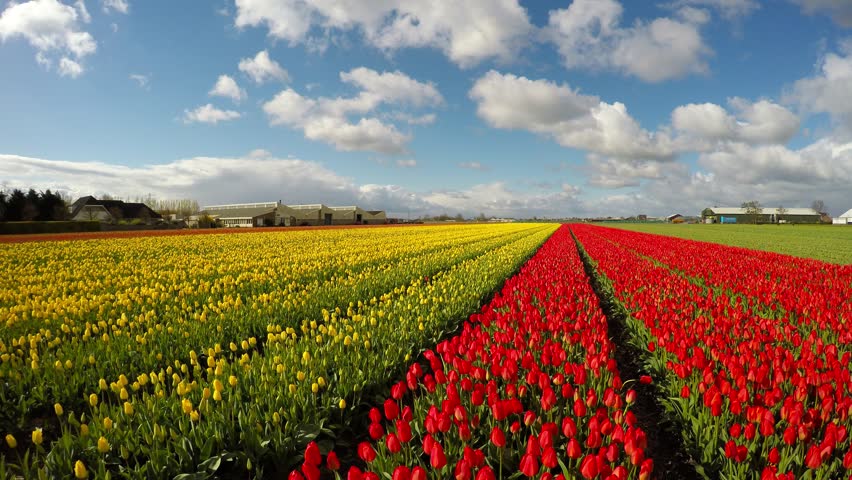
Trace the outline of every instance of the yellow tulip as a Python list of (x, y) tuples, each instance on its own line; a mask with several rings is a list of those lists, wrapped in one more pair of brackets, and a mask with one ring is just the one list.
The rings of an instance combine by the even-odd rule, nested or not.
[(220, 391), (218, 391), (214, 390), (213, 395), (213, 397), (214, 401), (218, 401), (217, 402), (222, 400), (222, 397)]
[(64, 412), (62, 405), (58, 403), (55, 403), (54, 406), (54, 410), (57, 416), (62, 416)]
[(81, 480), (88, 478), (88, 472), (85, 465), (81, 460), (77, 460), (74, 466), (74, 473), (76, 478)]
[(231, 375), (229, 378), (229, 383), (231, 387), (235, 387), (237, 384), (237, 379), (235, 376)]
[(341, 399), (338, 403), (338, 405), (341, 410), (345, 409), (347, 404), (346, 403), (345, 399)]
[(192, 402), (188, 399), (184, 398), (181, 402), (182, 410), (183, 410), (185, 414), (190, 414), (193, 410), (193, 406)]
[(89, 395), (89, 402), (92, 407), (96, 407), (98, 404), (99, 399), (97, 395), (93, 393)]
[(130, 416), (134, 415), (134, 409), (133, 404), (129, 402), (125, 402), (123, 405), (123, 408), (125, 415)]
[(89, 434), (89, 429), (88, 424), (84, 423), (80, 425), (80, 436), (84, 438), (88, 436)]
[(108, 417), (103, 418), (103, 423), (104, 429), (108, 431), (112, 429), (113, 425), (113, 421)]
[(31, 438), (32, 436), (32, 442), (36, 445), (41, 445), (43, 442), (43, 436), (42, 429), (40, 428), (36, 428), (32, 433)]
[(12, 434), (8, 434), (5, 436), (5, 440), (7, 444), (10, 449), (13, 449), (17, 447), (17, 442), (15, 438)]
[(224, 390), (224, 386), (220, 380), (216, 378), (213, 382), (214, 391), (219, 392), (223, 391)]
[(110, 445), (109, 443), (105, 437), (101, 436), (98, 440), (97, 444), (97, 448), (100, 453), (106, 453), (111, 450), (110, 449)]
[(316, 394), (319, 390), (319, 385), (316, 383), (312, 383), (311, 388), (312, 393)]
[(190, 413), (190, 417), (191, 421), (196, 422), (199, 420), (199, 415), (198, 411), (195, 411), (195, 410)]

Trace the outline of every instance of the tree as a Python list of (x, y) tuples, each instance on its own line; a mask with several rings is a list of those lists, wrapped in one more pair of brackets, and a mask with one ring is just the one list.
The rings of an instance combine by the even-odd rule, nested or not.
[(812, 209), (821, 214), (825, 214), (827, 212), (828, 208), (826, 204), (821, 200), (814, 200), (811, 205)]
[(787, 209), (782, 205), (778, 207), (777, 212), (776, 219), (777, 223), (781, 223), (782, 217), (787, 214)]
[(748, 202), (744, 202), (741, 206), (745, 210), (746, 214), (752, 222), (752, 223), (757, 224), (763, 209), (759, 202), (754, 200)]
[(123, 214), (121, 209), (117, 207), (113, 207), (108, 210), (112, 218), (112, 222), (116, 224), (123, 220)]

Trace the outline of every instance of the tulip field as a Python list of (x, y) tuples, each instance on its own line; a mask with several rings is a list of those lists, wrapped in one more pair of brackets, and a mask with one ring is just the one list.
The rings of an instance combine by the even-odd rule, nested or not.
[[(547, 480), (671, 478), (685, 467), (691, 479), (852, 479), (849, 430), (852, 426), (852, 328), (852, 266), (590, 225), (472, 225), (290, 231), (25, 243), (0, 246), (0, 478), (134, 478), (159, 479), (256, 478), (387, 480), (534, 478)], [(656, 426), (664, 421), (678, 430), (668, 437)], [(677, 446), (686, 458), (674, 458), (663, 446)]]

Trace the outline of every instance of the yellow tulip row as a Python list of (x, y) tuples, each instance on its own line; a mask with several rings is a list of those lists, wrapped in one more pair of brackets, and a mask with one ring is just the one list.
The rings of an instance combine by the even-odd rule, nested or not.
[[(224, 452), (243, 469), (284, 469), (280, 463), (320, 432), (345, 428), (349, 413), (364, 391), (384, 385), (409, 360), (463, 320), (556, 229), (553, 225), (483, 225), (446, 228), (430, 227), (374, 230), (374, 239), (360, 232), (351, 242), (344, 231), (311, 232), (313, 236), (290, 237), (300, 232), (160, 239), (163, 257), (144, 266), (131, 265), (134, 249), (142, 259), (155, 259), (147, 240), (43, 244), (26, 248), (19, 258), (25, 277), (17, 282), (29, 286), (18, 301), (27, 302), (39, 281), (47, 284), (34, 310), (42, 316), (24, 318), (7, 291), (0, 299), (0, 323), (23, 329), (12, 336), (0, 331), (0, 374), (44, 388), (39, 401), (53, 406), (58, 423), (26, 447), (17, 442), (32, 425), (0, 425), (10, 451), (31, 450), (34, 471), (19, 462), (20, 456), (0, 457), (0, 467), (61, 476), (83, 472), (100, 478), (119, 464), (128, 477), (186, 473)], [(116, 265), (112, 272), (92, 272), (91, 294), (67, 272), (76, 268), (72, 259), (89, 249), (87, 268), (103, 268), (103, 256)], [(25, 419), (36, 401), (32, 399), (9, 404)], [(78, 317), (58, 315), (59, 309), (71, 314), (73, 305), (84, 305)], [(120, 276), (138, 277), (141, 287)], [(216, 262), (203, 269), (201, 258)], [(93, 302), (114, 302), (106, 308)], [(322, 293), (336, 288), (334, 296)]]

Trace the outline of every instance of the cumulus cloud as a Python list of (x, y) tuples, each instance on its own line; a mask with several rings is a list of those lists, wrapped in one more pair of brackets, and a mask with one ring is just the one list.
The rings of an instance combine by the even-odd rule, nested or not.
[(695, 11), (680, 18), (658, 18), (649, 22), (639, 21), (628, 27), (621, 26), (623, 7), (615, 0), (576, 0), (567, 8), (550, 11), (545, 36), (555, 43), (566, 67), (571, 68), (588, 68), (620, 71), (648, 82), (659, 82), (696, 73), (705, 73), (708, 69), (706, 57), (713, 52), (705, 45), (700, 32), (701, 22), (707, 20), (706, 16), (697, 16)]
[[(327, 143), (342, 151), (369, 151), (388, 154), (401, 154), (406, 152), (405, 146), (412, 137), (399, 131), (395, 125), (386, 123), (374, 116), (370, 117), (364, 115), (376, 112), (383, 105), (418, 108), (443, 105), (444, 99), (432, 84), (417, 81), (398, 71), (381, 73), (361, 67), (340, 74), (341, 80), (359, 88), (360, 92), (354, 97), (316, 98), (306, 97), (288, 87), (262, 106), (272, 125), (280, 125), (303, 131), (306, 138)], [(349, 120), (349, 116), (360, 116), (359, 120), (353, 123)]]
[(717, 148), (716, 141), (739, 141), (751, 144), (786, 144), (798, 131), (800, 124), (799, 118), (792, 112), (782, 106), (767, 100), (753, 102), (737, 97), (728, 100), (735, 113), (730, 113), (724, 108), (714, 103), (689, 104), (678, 107), (672, 112), (672, 124), (675, 129), (700, 142), (707, 141), (703, 144), (692, 143), (691, 148), (697, 150), (705, 150), (709, 148)]
[(563, 146), (587, 150), (599, 154), (614, 157), (658, 159), (671, 159), (675, 153), (670, 138), (663, 132), (652, 133), (645, 130), (629, 114), (625, 105), (618, 102), (611, 104), (602, 101), (597, 97), (582, 94), (565, 84), (560, 85), (546, 80), (534, 80), (509, 74), (502, 74), (492, 70), (476, 81), (469, 95), (477, 104), (477, 114), (492, 127), (506, 129), (521, 129), (548, 136)]
[(238, 103), (247, 98), (247, 94), (245, 90), (239, 87), (234, 79), (227, 75), (220, 75), (215, 85), (208, 93), (211, 96), (217, 96), (229, 98), (236, 103)]
[(84, 0), (76, 0), (74, 4), (74, 8), (78, 11), (81, 20), (85, 23), (91, 22), (91, 17), (85, 4)]
[(610, 189), (640, 186), (642, 180), (660, 180), (673, 173), (680, 174), (687, 170), (684, 164), (675, 162), (662, 162), (650, 160), (629, 160), (608, 158), (590, 154), (588, 160), (590, 174), (588, 184), (596, 187)]
[(335, 32), (358, 31), (371, 46), (390, 52), (403, 48), (427, 47), (439, 49), (454, 62), (463, 67), (469, 67), (490, 58), (506, 61), (512, 60), (529, 39), (534, 29), (530, 22), (526, 11), (517, 0), (470, 0), (463, 2), (451, 0), (392, 0), (377, 2), (370, 0), (353, 0), (344, 5), (333, 2), (314, 2), (266, 0), (236, 0), (236, 27), (265, 27), (270, 37), (285, 40), (292, 44), (301, 43), (311, 44), (326, 40)]
[(57, 0), (32, 0), (22, 3), (10, 2), (7, 8), (0, 13), (0, 41), (5, 42), (12, 39), (21, 38), (25, 40), (35, 49), (38, 63), (48, 68), (58, 59), (60, 75), (76, 78), (85, 71), (80, 60), (96, 51), (97, 45), (92, 35), (81, 29), (80, 22), (88, 22), (89, 16), (84, 5), (78, 3), (77, 8), (62, 3)]
[(844, 27), (852, 27), (852, 4), (847, 0), (790, 0), (794, 3), (800, 6), (805, 13), (810, 15), (820, 13), (828, 14), (833, 20), (837, 24)]
[(287, 71), (281, 67), (279, 63), (271, 59), (267, 50), (259, 51), (253, 58), (245, 58), (240, 61), (238, 65), (239, 70), (243, 72), (257, 84), (262, 84), (268, 81), (275, 80), (283, 82), (289, 81), (289, 75)]
[(129, 12), (129, 5), (127, 0), (102, 0), (102, 4), (104, 12), (108, 13), (115, 12), (126, 14)]
[(789, 91), (785, 94), (785, 100), (795, 104), (805, 113), (826, 113), (831, 115), (837, 122), (842, 123), (848, 128), (852, 128), (852, 40), (841, 44), (841, 53), (829, 53), (820, 60), (818, 71), (812, 76), (796, 81)]
[(193, 110), (185, 110), (183, 118), (184, 123), (200, 123), (217, 124), (217, 123), (236, 119), (241, 117), (241, 113), (236, 111), (219, 109), (208, 103)]
[(555, 192), (527, 191), (512, 190), (505, 182), (494, 182), (492, 183), (474, 185), (466, 189), (458, 190), (445, 190), (430, 192), (424, 195), (423, 199), (429, 203), (440, 206), (449, 211), (460, 212), (467, 215), (473, 215), (481, 212), (487, 215), (524, 217), (541, 216), (559, 217), (565, 216), (566, 212), (575, 211), (581, 207), (581, 201), (578, 197), (579, 189), (571, 184), (563, 184), (560, 190)]

